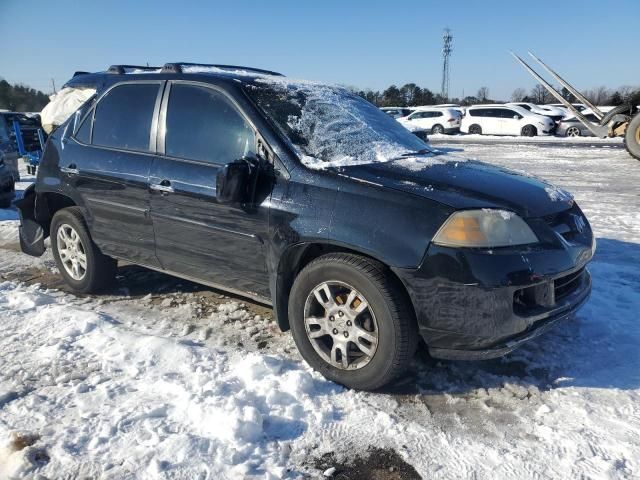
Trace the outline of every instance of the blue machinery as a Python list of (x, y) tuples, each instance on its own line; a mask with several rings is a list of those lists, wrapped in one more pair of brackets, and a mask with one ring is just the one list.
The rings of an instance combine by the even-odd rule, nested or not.
[(37, 131), (38, 141), (40, 148), (35, 150), (27, 151), (21, 129), (19, 119), (14, 117), (13, 122), (13, 127), (19, 154), (27, 163), (27, 174), (35, 174), (41, 158), (45, 143), (45, 137), (42, 129), (38, 127)]

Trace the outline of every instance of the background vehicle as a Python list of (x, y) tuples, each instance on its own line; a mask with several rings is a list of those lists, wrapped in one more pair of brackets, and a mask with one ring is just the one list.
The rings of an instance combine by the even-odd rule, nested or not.
[(557, 122), (561, 120), (567, 116), (569, 112), (564, 108), (545, 106), (539, 106), (532, 103), (522, 102), (512, 102), (505, 105), (510, 106), (518, 106), (537, 114), (547, 116), (551, 118)]
[(462, 120), (460, 129), (463, 133), (501, 135), (521, 135), (525, 136), (548, 135), (553, 134), (555, 130), (555, 123), (551, 118), (533, 113), (521, 107), (496, 104), (497, 105), (477, 105), (468, 108), (466, 116)]
[[(576, 110), (581, 111), (587, 108), (584, 104), (578, 103), (573, 103), (571, 104)], [(563, 108), (568, 110), (566, 106), (563, 104), (557, 103), (553, 103), (555, 104), (546, 104), (546, 106), (553, 107), (558, 107)]]
[[(564, 119), (557, 124), (556, 135), (561, 136), (575, 137), (582, 136), (594, 136), (590, 129), (586, 127), (583, 123), (574, 116), (567, 117), (569, 118)], [(595, 126), (597, 126), (599, 122), (598, 118), (591, 109), (587, 108), (582, 110), (581, 112), (584, 117)], [(606, 113), (614, 107), (599, 107), (601, 111)]]
[(596, 126), (584, 116), (581, 111), (568, 102), (553, 86), (542, 77), (517, 55), (511, 52), (515, 59), (546, 89), (559, 101), (569, 109), (582, 124), (596, 136), (601, 138), (612, 137), (623, 137), (626, 148), (630, 155), (640, 161), (640, 114), (637, 105), (620, 105), (606, 113), (594, 105), (582, 94), (542, 61), (529, 51), (529, 55), (544, 68), (547, 72), (576, 98), (590, 108), (599, 121)]
[(15, 194), (15, 181), (12, 173), (4, 162), (4, 154), (0, 150), (0, 208), (8, 208), (10, 207)]
[(465, 115), (466, 111), (465, 107), (463, 107), (457, 104), (440, 104), (436, 105), (433, 105), (433, 107), (440, 108), (449, 108), (457, 111), (463, 116)]
[(4, 168), (13, 175), (14, 180), (18, 181), (20, 177), (18, 165), (19, 154), (15, 140), (15, 135), (13, 132), (13, 126), (11, 119), (9, 122), (6, 120), (12, 118), (11, 112), (0, 112), (0, 154), (5, 166)]
[(461, 114), (456, 110), (448, 108), (436, 108), (420, 107), (408, 116), (397, 119), (401, 124), (409, 128), (416, 126), (424, 129), (433, 134), (445, 134), (455, 133), (460, 130), (460, 126)]
[(404, 117), (411, 114), (415, 109), (410, 107), (380, 107), (381, 110), (389, 115), (393, 118), (397, 118)]

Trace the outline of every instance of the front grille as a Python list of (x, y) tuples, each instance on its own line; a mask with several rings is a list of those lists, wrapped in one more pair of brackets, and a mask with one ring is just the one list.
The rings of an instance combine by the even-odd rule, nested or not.
[(552, 230), (569, 242), (576, 242), (589, 244), (591, 240), (590, 228), (586, 219), (575, 203), (572, 208), (558, 213), (546, 216), (543, 219)]
[(578, 289), (582, 285), (583, 277), (585, 270), (583, 266), (580, 270), (554, 280), (554, 294), (556, 302), (561, 299), (569, 295)]

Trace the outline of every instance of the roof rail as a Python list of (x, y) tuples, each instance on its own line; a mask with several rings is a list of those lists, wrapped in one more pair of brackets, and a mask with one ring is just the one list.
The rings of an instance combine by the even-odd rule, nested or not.
[(136, 70), (149, 71), (160, 70), (160, 67), (141, 66), (135, 65), (112, 65), (108, 68), (107, 73), (116, 74), (123, 74), (127, 73), (127, 70), (136, 69)]
[(208, 64), (182, 62), (166, 63), (162, 69), (163, 72), (176, 73), (184, 73), (184, 67), (201, 67), (205, 68), (210, 67), (219, 69), (232, 71), (235, 70), (243, 70), (249, 72), (266, 75), (283, 76), (283, 74), (276, 72), (257, 68), (232, 65)]

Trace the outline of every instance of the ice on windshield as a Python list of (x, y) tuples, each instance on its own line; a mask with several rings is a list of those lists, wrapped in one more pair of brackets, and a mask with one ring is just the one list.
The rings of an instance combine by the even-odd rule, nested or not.
[(425, 143), (372, 104), (342, 88), (314, 82), (293, 80), (281, 77), (262, 76), (247, 86), (247, 92), (283, 132), (293, 145), (302, 161), (307, 167), (317, 169), (321, 168), (385, 162), (409, 153), (430, 148)]

